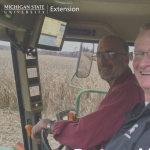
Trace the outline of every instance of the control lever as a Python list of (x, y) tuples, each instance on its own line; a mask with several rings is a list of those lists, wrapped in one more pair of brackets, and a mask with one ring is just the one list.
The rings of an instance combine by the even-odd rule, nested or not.
[(25, 128), (27, 131), (30, 141), (30, 150), (34, 150), (32, 148), (32, 143), (31, 134), (32, 126), (30, 125), (26, 125)]
[(77, 122), (78, 124), (79, 118), (77, 116), (76, 112), (74, 111), (70, 111), (68, 115), (68, 120)]

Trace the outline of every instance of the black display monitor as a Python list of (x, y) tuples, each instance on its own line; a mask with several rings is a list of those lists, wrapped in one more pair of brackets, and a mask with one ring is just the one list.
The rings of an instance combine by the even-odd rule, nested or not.
[(31, 47), (34, 47), (48, 50), (52, 50), (59, 51), (61, 50), (63, 45), (64, 39), (67, 29), (68, 24), (68, 20), (60, 17), (59, 16), (47, 15), (42, 15), (38, 17), (37, 20), (35, 24), (35, 28), (34, 28), (32, 37), (31, 42)]

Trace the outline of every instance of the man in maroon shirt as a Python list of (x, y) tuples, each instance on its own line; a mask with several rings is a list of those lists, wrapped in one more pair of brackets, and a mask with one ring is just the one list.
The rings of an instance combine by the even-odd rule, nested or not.
[(40, 143), (42, 141), (36, 138), (40, 132), (42, 128), (48, 129), (49, 133), (52, 133), (54, 138), (58, 141), (63, 145), (68, 146), (73, 149), (82, 149), (86, 150), (92, 147), (98, 150), (101, 146), (105, 147), (106, 145), (120, 127), (125, 121), (125, 114), (124, 116), (125, 111), (129, 110), (136, 104), (144, 100), (143, 90), (140, 88), (136, 79), (131, 70), (128, 66), (129, 62), (129, 55), (128, 46), (126, 42), (122, 39), (116, 36), (111, 35), (109, 36), (103, 37), (100, 41), (98, 45), (97, 52), (97, 64), (99, 73), (102, 79), (106, 80), (109, 84), (110, 88), (106, 96), (100, 104), (96, 112), (94, 112), (81, 118), (78, 123), (71, 121), (53, 121), (49, 119), (44, 119), (40, 121), (33, 127), (32, 132), (32, 139), (34, 139), (36, 143)]

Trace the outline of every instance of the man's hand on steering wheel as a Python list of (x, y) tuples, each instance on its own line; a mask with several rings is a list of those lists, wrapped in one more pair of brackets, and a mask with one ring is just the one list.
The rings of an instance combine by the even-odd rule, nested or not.
[[(50, 120), (51, 119), (43, 119), (41, 120), (33, 127), (31, 133), (32, 131), (31, 137), (35, 142), (37, 144), (41, 144), (42, 140), (40, 138), (41, 131), (43, 128), (47, 129), (47, 125), (49, 124)], [(50, 133), (53, 133), (53, 128), (55, 123), (54, 121), (51, 125), (49, 131), (50, 129)], [(48, 134), (47, 135), (48, 137)]]

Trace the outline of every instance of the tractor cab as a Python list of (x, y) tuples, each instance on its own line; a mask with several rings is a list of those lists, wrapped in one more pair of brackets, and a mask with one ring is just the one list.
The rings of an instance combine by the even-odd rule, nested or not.
[[(28, 135), (25, 126), (30, 125), (34, 126), (41, 118), (48, 117), (60, 120), (69, 120), (68, 113), (75, 110), (79, 118), (96, 110), (97, 106), (107, 93), (109, 87), (107, 83), (100, 78), (97, 69), (97, 64), (94, 57), (97, 50), (99, 39), (107, 35), (115, 35), (121, 37), (129, 43), (131, 56), (134, 48), (134, 42), (140, 26), (149, 22), (150, 12), (150, 2), (145, 0), (141, 1), (131, 0), (133, 1), (120, 0), (122, 1), (114, 0), (113, 2), (109, 0), (102, 1), (92, 0), (32, 0), (16, 0), (12, 1), (8, 0), (0, 0), (0, 55), (1, 75), (0, 80), (1, 86), (0, 103), (1, 111), (0, 115), (4, 118), (1, 119), (1, 134), (0, 149), (5, 150), (11, 150), (16, 149), (21, 150), (43, 150), (47, 149), (44, 144), (36, 145)], [(53, 142), (52, 149), (60, 147), (58, 143)], [(49, 139), (51, 146), (52, 135)], [(130, 61), (130, 66), (132, 70), (132, 61)]]

